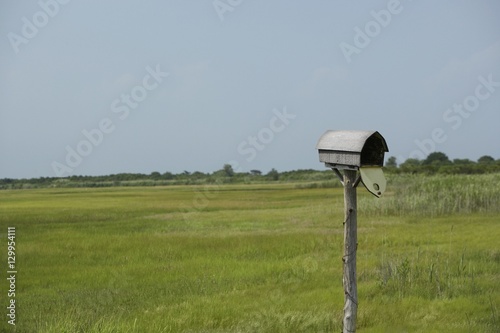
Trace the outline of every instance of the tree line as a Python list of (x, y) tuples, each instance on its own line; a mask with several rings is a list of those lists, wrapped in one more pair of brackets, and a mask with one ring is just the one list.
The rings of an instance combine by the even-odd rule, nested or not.
[[(284, 182), (306, 182), (327, 181), (332, 178), (331, 170), (326, 169), (322, 171), (310, 169), (304, 169), (280, 172), (273, 168), (266, 173), (255, 169), (248, 172), (235, 172), (231, 164), (226, 164), (220, 169), (211, 173), (205, 173), (198, 171), (192, 172), (186, 171), (176, 174), (168, 171), (163, 173), (156, 171), (149, 174), (135, 173), (123, 173), (99, 176), (91, 176), (75, 175), (62, 178), (58, 177), (45, 177), (26, 179), (16, 179), (6, 178), (0, 179), (0, 189), (18, 189), (56, 187), (101, 187), (124, 186), (150, 186), (214, 184), (237, 183)], [(409, 158), (400, 165), (394, 156), (389, 157), (384, 167), (385, 172), (390, 173), (451, 174), (476, 174), (500, 172), (500, 159), (496, 160), (490, 156), (482, 156), (476, 161), (465, 159), (456, 159), (450, 160), (447, 155), (441, 152), (433, 152), (423, 160)]]
[(388, 158), (385, 167), (389, 172), (402, 173), (413, 173), (436, 174), (476, 174), (500, 172), (500, 159), (496, 160), (492, 157), (488, 155), (481, 156), (476, 162), (469, 159), (456, 159), (450, 160), (448, 156), (442, 152), (434, 152), (429, 154), (426, 159), (422, 160), (410, 158), (398, 165), (396, 158), (392, 156)]

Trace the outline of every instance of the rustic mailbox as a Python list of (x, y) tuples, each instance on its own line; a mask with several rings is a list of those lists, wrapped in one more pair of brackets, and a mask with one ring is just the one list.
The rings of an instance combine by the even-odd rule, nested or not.
[(330, 131), (324, 133), (319, 140), (316, 148), (318, 149), (320, 161), (325, 163), (326, 166), (333, 169), (342, 182), (342, 176), (338, 171), (342, 169), (351, 170), (360, 170), (360, 179), (363, 183), (369, 192), (379, 197), (384, 193), (386, 186), (386, 181), (381, 168), (383, 165), (385, 152), (389, 151), (385, 140), (379, 132), (375, 131), (356, 131), (352, 130), (342, 131)]
[(349, 130), (347, 131), (328, 131), (322, 135), (318, 142), (317, 147), (319, 154), (320, 161), (325, 163), (329, 167), (339, 169), (352, 169), (357, 170), (361, 167), (370, 166), (383, 167), (384, 153), (388, 151), (386, 142), (382, 135), (376, 131), (357, 131)]

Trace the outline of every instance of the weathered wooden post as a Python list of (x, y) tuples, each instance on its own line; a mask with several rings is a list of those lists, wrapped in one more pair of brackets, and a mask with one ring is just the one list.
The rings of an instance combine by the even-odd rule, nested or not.
[(344, 306), (344, 313), (343, 324), (344, 332), (354, 332), (356, 328), (356, 323), (358, 300), (357, 291), (356, 268), (357, 232), (357, 196), (355, 182), (356, 182), (357, 172), (352, 170), (344, 170), (344, 204), (345, 208), (344, 219), (344, 238), (343, 267)]
[[(344, 203), (345, 207), (344, 222), (344, 250), (342, 259), (343, 263), (344, 310), (343, 323), (343, 333), (356, 332), (356, 325), (358, 302), (356, 272), (357, 230), (357, 197), (356, 188), (361, 180), (366, 188), (375, 196), (380, 197), (385, 190), (386, 182), (381, 169), (384, 159), (384, 154), (388, 149), (385, 139), (377, 131), (327, 131), (319, 140), (317, 146), (321, 162), (334, 171), (344, 186)], [(345, 170), (342, 176), (340, 170)]]

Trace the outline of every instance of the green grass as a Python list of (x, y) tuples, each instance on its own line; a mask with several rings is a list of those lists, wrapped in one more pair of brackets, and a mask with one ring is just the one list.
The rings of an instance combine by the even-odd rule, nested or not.
[(500, 213), (500, 173), (495, 174), (477, 175), (435, 175), (429, 176), (405, 174), (401, 175), (389, 175), (392, 193), (381, 198), (380, 203), (372, 200), (361, 200), (361, 207), (366, 213), (381, 215), (396, 215), (405, 216), (409, 215), (426, 216), (435, 216), (447, 214), (492, 213)]
[[(0, 218), (2, 239), (6, 239), (7, 226), (15, 226), (17, 239), (17, 332), (297, 332), (340, 332), (343, 306), (342, 272), (343, 226), (343, 189), (291, 184), (193, 187), (70, 189), (49, 189), (0, 192)], [(400, 204), (396, 199), (411, 202), (410, 193), (395, 180), (388, 190), (387, 197), (378, 200), (359, 187), (358, 242), (358, 291), (359, 297), (358, 332), (498, 332), (500, 328), (500, 261), (498, 196), (490, 206), (478, 205), (467, 211), (441, 211), (438, 206), (419, 213), (411, 210), (402, 212), (390, 206)], [(473, 178), (493, 194), (498, 192), (498, 177), (491, 183), (490, 174)], [(0, 284), (1, 308), (5, 309), (7, 284), (4, 278)], [(415, 177), (408, 186), (416, 188), (430, 180)], [(0, 331), (13, 331), (4, 318), (0, 324)], [(1, 262), (6, 264), (6, 242), (2, 241)], [(455, 182), (449, 178), (447, 187), (451, 191)], [(476, 198), (473, 190), (468, 196)]]

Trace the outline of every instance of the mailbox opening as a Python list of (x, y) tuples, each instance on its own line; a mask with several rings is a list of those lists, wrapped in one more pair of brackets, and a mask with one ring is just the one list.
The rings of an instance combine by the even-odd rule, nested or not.
[(384, 154), (387, 150), (387, 146), (385, 145), (385, 141), (381, 135), (377, 132), (376, 132), (368, 138), (365, 143), (361, 152), (361, 166), (383, 166), (384, 158)]

